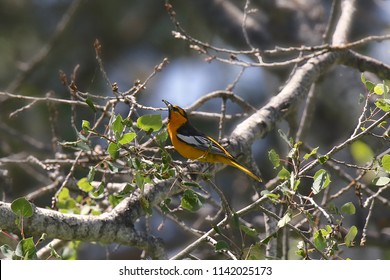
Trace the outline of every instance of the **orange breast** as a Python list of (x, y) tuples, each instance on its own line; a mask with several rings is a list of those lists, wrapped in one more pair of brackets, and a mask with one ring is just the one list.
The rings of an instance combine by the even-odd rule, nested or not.
[(190, 145), (184, 143), (174, 136), (173, 138), (171, 135), (171, 140), (173, 145), (178, 153), (182, 155), (183, 157), (194, 160), (207, 161), (208, 153), (207, 151), (204, 151), (197, 149)]

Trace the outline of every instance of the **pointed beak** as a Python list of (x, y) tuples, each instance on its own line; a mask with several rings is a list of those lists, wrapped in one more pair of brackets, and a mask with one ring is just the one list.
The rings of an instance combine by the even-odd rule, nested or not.
[(162, 100), (162, 102), (164, 102), (168, 108), (170, 110), (171, 110), (173, 105), (167, 101), (166, 100)]

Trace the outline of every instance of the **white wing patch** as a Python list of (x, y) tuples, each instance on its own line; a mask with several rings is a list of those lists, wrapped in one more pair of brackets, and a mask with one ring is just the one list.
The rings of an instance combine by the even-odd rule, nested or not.
[(199, 149), (210, 152), (210, 153), (222, 155), (226, 157), (226, 154), (224, 150), (223, 150), (211, 140), (208, 138), (200, 135), (188, 136), (181, 134), (177, 134), (177, 138), (181, 141), (193, 146), (197, 147)]

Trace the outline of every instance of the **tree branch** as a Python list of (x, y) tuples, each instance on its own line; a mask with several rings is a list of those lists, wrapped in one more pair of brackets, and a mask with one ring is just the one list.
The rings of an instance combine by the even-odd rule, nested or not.
[[(34, 206), (34, 214), (29, 218), (24, 219), (24, 228), (25, 234), (34, 236), (46, 233), (48, 238), (55, 238), (65, 240), (77, 240), (93, 242), (112, 243), (117, 243), (129, 246), (135, 246), (145, 250), (151, 254), (151, 256), (157, 259), (162, 259), (166, 258), (164, 248), (161, 240), (146, 233), (136, 231), (132, 222), (122, 218), (123, 216), (116, 217), (113, 213), (103, 214), (99, 216), (89, 216), (70, 214), (64, 214), (56, 211), (40, 208)], [(9, 203), (0, 202), (0, 219), (1, 229), (7, 231), (16, 232), (20, 231), (15, 222), (18, 218), (12, 211)]]

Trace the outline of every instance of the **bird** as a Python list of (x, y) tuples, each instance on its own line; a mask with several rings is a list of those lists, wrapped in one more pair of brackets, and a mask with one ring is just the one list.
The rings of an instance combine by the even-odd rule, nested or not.
[(185, 111), (185, 110), (178, 106), (173, 105), (164, 99), (161, 101), (165, 103), (169, 111), (168, 118), (167, 128), (170, 139), (176, 151), (184, 157), (189, 159), (212, 163), (223, 163), (237, 168), (245, 173), (255, 180), (261, 183), (262, 179), (256, 175), (250, 170), (239, 163), (237, 161), (223, 146), (211, 137), (198, 130), (191, 124)]

